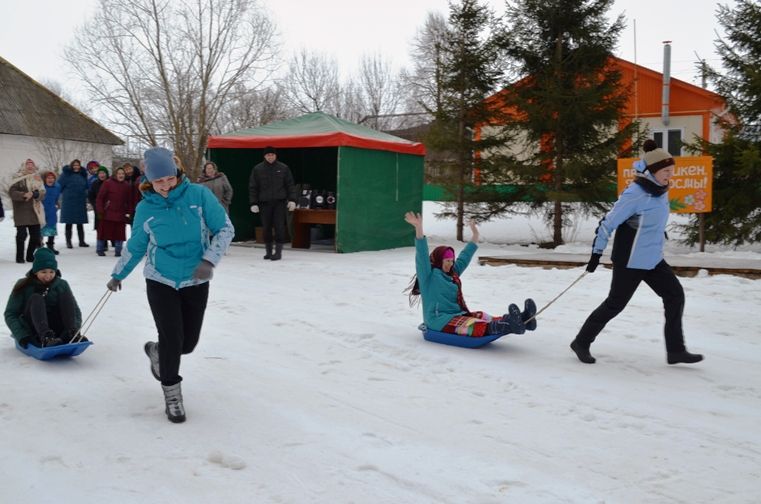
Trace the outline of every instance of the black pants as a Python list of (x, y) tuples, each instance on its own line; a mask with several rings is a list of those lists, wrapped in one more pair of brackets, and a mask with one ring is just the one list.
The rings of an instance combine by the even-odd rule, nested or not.
[[(27, 226), (17, 226), (16, 241), (16, 255), (17, 262), (22, 262), (25, 258), (27, 262), (32, 262), (34, 251), (41, 246), (41, 225), (29, 225)], [(29, 241), (25, 256), (24, 253), (24, 245), (28, 234), (29, 238)]]
[(208, 282), (194, 286), (186, 287), (178, 290), (164, 284), (151, 280), (147, 280), (147, 296), (158, 333), (159, 351), (159, 365), (162, 385), (169, 386), (181, 382), (182, 378), (179, 374), (181, 355), (191, 353), (198, 343), (208, 298), (209, 286)]
[[(83, 224), (76, 224), (77, 228), (78, 239), (80, 244), (84, 243), (85, 236), (84, 232), (84, 228)], [(65, 237), (68, 244), (70, 244), (72, 239), (72, 228), (73, 224), (65, 224)]]
[(608, 296), (599, 307), (592, 312), (585, 322), (576, 338), (581, 344), (588, 345), (592, 343), (608, 322), (616, 316), (624, 309), (642, 280), (662, 299), (665, 312), (665, 326), (664, 330), (667, 352), (677, 352), (684, 351), (685, 347), (682, 326), (682, 318), (685, 301), (684, 292), (680, 283), (670, 267), (664, 260), (659, 263), (653, 270), (639, 270), (614, 265), (611, 286)]
[(78, 330), (76, 322), (76, 303), (72, 293), (68, 291), (62, 291), (59, 295), (58, 305), (54, 306), (47, 306), (44, 295), (37, 293), (31, 295), (24, 310), (24, 318), (33, 326), (36, 341), (32, 342), (39, 346), (39, 337), (51, 331), (62, 339), (64, 343), (68, 343)]
[(282, 244), (287, 242), (286, 233), (286, 226), (287, 204), (286, 200), (276, 200), (274, 201), (266, 201), (259, 204), (261, 218), (263, 229), (263, 238), (265, 243), (273, 243), (273, 237), (272, 230), (274, 226), (274, 242)]

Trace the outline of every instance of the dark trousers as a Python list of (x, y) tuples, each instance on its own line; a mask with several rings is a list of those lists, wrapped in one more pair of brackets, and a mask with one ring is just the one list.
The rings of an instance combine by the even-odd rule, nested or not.
[[(22, 262), (25, 258), (27, 262), (32, 262), (34, 251), (42, 245), (41, 234), (41, 225), (29, 225), (27, 226), (17, 226), (16, 241), (16, 256), (17, 262)], [(29, 242), (25, 255), (24, 252), (24, 245), (28, 234), (29, 238)]]
[[(73, 224), (65, 224), (65, 237), (68, 244), (70, 244), (72, 239), (72, 228)], [(84, 228), (83, 224), (76, 224), (79, 243), (84, 243)]]
[(273, 243), (273, 237), (272, 230), (274, 226), (274, 242), (282, 244), (287, 242), (286, 235), (286, 226), (287, 204), (286, 200), (276, 200), (274, 201), (266, 201), (259, 204), (261, 218), (263, 229), (263, 238), (265, 243)]
[(147, 280), (147, 296), (158, 333), (159, 353), (159, 365), (162, 385), (169, 386), (181, 382), (182, 378), (179, 374), (181, 355), (191, 353), (198, 343), (208, 298), (209, 286), (208, 282), (194, 286), (186, 287), (178, 290), (164, 284), (151, 280)]
[(76, 305), (72, 292), (62, 291), (59, 295), (57, 306), (48, 307), (42, 294), (36, 293), (31, 296), (27, 302), (24, 312), (24, 318), (31, 323), (37, 340), (35, 344), (39, 343), (39, 337), (51, 331), (62, 339), (64, 343), (68, 343), (72, 337), (76, 335), (78, 328), (76, 324)]
[(642, 280), (662, 299), (665, 312), (665, 326), (664, 330), (667, 352), (680, 352), (685, 350), (684, 338), (682, 327), (682, 318), (685, 301), (684, 292), (680, 283), (670, 267), (665, 261), (661, 261), (653, 270), (639, 270), (614, 265), (611, 286), (608, 296), (599, 307), (592, 312), (585, 322), (576, 338), (582, 345), (590, 345), (608, 322), (620, 313), (628, 303)]

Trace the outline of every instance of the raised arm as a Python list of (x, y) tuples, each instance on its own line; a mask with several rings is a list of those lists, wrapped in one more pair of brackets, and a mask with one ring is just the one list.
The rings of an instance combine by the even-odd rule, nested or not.
[(415, 228), (416, 236), (416, 240), (424, 237), (422, 221), (422, 215), (411, 212), (406, 212), (404, 218), (407, 223), (411, 225)]
[(480, 236), (475, 220), (471, 219), (468, 223), (472, 234), (471, 240), (470, 241), (477, 244), (479, 242)]

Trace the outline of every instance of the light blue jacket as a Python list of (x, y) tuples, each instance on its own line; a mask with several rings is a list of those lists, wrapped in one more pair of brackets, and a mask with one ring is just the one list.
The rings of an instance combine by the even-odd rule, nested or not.
[[(416, 239), (416, 271), (422, 302), (424, 323), (430, 329), (440, 332), (452, 318), (465, 313), (457, 302), (457, 294), (458, 288), (450, 276), (438, 268), (433, 267), (430, 262), (427, 237)], [(453, 266), (454, 271), (460, 276), (468, 266), (478, 246), (470, 241), (459, 254)]]
[(206, 260), (216, 266), (227, 249), (234, 235), (234, 228), (224, 209), (212, 192), (203, 186), (190, 183), (184, 176), (178, 186), (171, 190), (166, 198), (152, 191), (143, 192), (143, 200), (137, 205), (131, 236), (120, 259), (112, 271), (112, 277), (122, 281), (126, 277), (145, 256), (144, 277), (178, 289), (206, 282), (193, 278), (193, 273), (202, 260)]
[[(650, 270), (663, 260), (663, 248), (665, 241), (665, 230), (669, 215), (670, 208), (668, 192), (657, 196), (649, 193), (643, 187), (636, 183), (631, 183), (623, 193), (608, 214), (600, 221), (593, 244), (593, 253), (602, 254), (605, 249), (612, 234), (620, 225), (624, 224), (634, 229), (636, 233), (626, 259), (626, 268)], [(644, 175), (654, 183), (654, 178), (649, 173)]]

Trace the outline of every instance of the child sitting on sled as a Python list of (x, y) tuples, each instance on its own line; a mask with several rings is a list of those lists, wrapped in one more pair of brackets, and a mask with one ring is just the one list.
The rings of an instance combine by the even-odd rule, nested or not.
[[(77, 334), (81, 326), (82, 319), (80, 310), (68, 284), (61, 276), (54, 253), (50, 248), (39, 248), (34, 252), (32, 268), (25, 277), (17, 281), (11, 292), (4, 314), (5, 320), (13, 338), (24, 348), (29, 344), (42, 348), (69, 343)], [(83, 336), (80, 341), (87, 341)]]
[(523, 312), (514, 304), (509, 305), (508, 312), (500, 317), (493, 317), (485, 312), (469, 310), (464, 300), (460, 278), (478, 247), (477, 243), (479, 236), (478, 229), (473, 221), (469, 223), (472, 234), (471, 240), (455, 259), (454, 249), (446, 246), (438, 246), (429, 254), (428, 242), (423, 232), (421, 215), (408, 211), (405, 215), (405, 221), (414, 227), (416, 232), (416, 274), (409, 288), (410, 304), (414, 304), (418, 299), (422, 299), (424, 323), (428, 329), (436, 331), (470, 337), (481, 337), (489, 335), (501, 335), (510, 333), (521, 334), (528, 330), (536, 330), (536, 319), (529, 320), (536, 314), (536, 305), (532, 299), (526, 299)]

